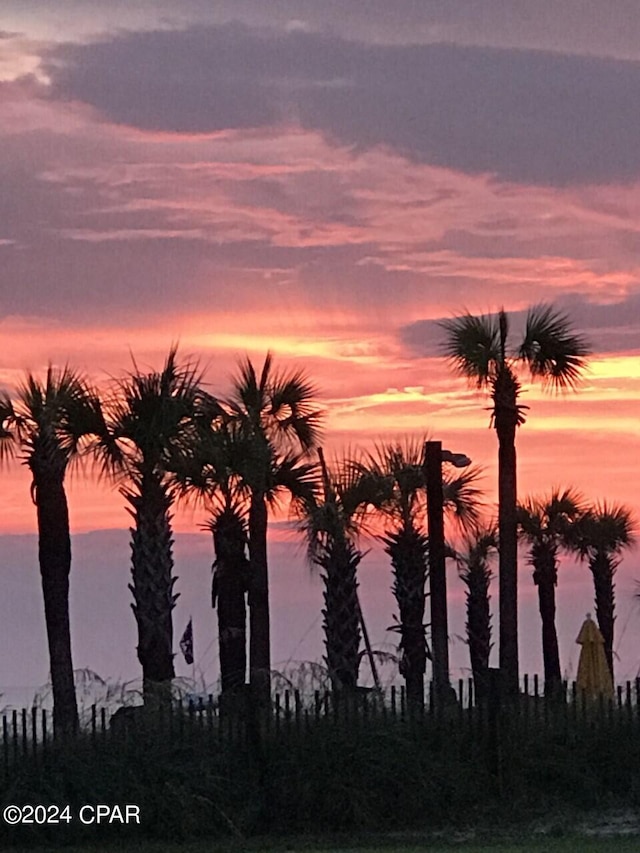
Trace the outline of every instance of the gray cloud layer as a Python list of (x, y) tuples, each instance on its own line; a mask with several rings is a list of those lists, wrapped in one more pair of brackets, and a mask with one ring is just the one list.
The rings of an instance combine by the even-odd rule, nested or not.
[(56, 97), (79, 99), (99, 109), (112, 121), (151, 130), (203, 133), (230, 128), (252, 128), (293, 120), (361, 149), (385, 144), (415, 160), (469, 172), (489, 172), (507, 180), (557, 185), (630, 180), (640, 175), (640, 63), (524, 51), (436, 44), (407, 46), (360, 44), (328, 34), (256, 30), (237, 24), (180, 30), (124, 34), (90, 45), (62, 45), (52, 51), (45, 63)]
[[(571, 294), (558, 298), (554, 305), (569, 316), (575, 329), (585, 336), (593, 350), (598, 353), (615, 353), (640, 348), (640, 294), (635, 293), (624, 299), (608, 304), (591, 304), (582, 295)], [(442, 356), (445, 334), (440, 325), (441, 320), (417, 320), (400, 328), (398, 335), (401, 342), (410, 352), (419, 357)], [(511, 339), (517, 343), (525, 324), (526, 311), (510, 311), (509, 315), (513, 334)]]

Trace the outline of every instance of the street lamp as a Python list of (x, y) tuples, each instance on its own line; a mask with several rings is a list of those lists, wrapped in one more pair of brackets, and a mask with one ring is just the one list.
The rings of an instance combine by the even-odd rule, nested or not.
[(434, 687), (438, 700), (445, 699), (449, 686), (448, 618), (447, 613), (446, 574), (444, 524), (444, 504), (442, 466), (445, 462), (457, 468), (467, 467), (472, 461), (466, 455), (443, 449), (440, 441), (425, 441), (424, 468), (427, 502), (427, 521), (428, 525), (432, 655)]

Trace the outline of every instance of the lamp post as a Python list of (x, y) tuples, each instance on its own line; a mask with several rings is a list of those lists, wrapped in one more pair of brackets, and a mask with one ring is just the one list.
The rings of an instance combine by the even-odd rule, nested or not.
[(425, 445), (424, 462), (424, 472), (426, 485), (429, 550), (429, 563), (431, 614), (431, 628), (434, 688), (439, 701), (444, 699), (450, 685), (449, 678), (448, 627), (444, 525), (444, 503), (442, 469), (442, 463), (446, 462), (460, 468), (467, 467), (471, 461), (467, 456), (443, 449), (441, 441), (426, 441)]

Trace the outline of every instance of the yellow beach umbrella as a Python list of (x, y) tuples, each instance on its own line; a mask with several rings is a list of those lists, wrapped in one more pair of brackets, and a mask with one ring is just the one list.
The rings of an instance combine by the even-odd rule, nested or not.
[(576, 642), (581, 645), (576, 682), (578, 690), (590, 698), (596, 698), (600, 695), (607, 699), (612, 698), (614, 694), (612, 676), (608, 666), (604, 649), (604, 640), (598, 627), (588, 613), (586, 619), (581, 628)]

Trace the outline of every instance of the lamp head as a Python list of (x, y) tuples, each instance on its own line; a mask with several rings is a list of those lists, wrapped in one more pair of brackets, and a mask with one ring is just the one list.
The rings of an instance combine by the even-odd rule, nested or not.
[(468, 467), (471, 463), (471, 459), (463, 453), (454, 453), (448, 450), (444, 449), (442, 451), (442, 462), (446, 462), (451, 464), (457, 468), (463, 468)]

